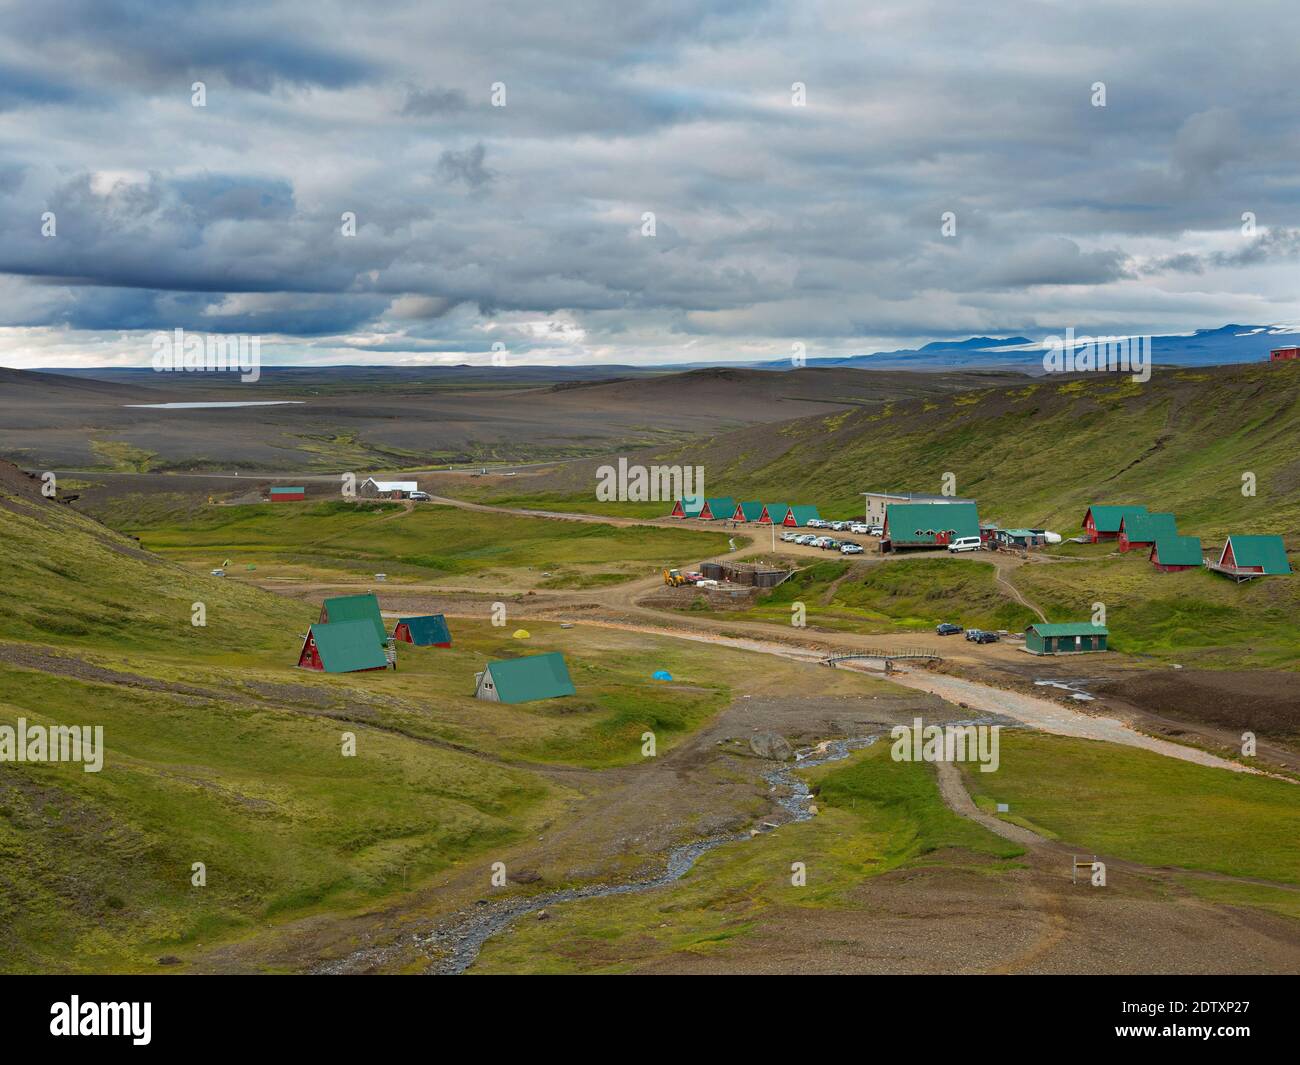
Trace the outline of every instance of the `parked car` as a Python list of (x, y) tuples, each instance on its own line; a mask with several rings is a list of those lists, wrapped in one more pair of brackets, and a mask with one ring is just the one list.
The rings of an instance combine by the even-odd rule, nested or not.
[(409, 498), (413, 501), (430, 501), (431, 497), (427, 492), (421, 491), (414, 491), (410, 493)]
[(849, 531), (855, 534), (865, 535), (870, 534), (871, 530), (869, 526), (863, 523), (851, 523), (849, 527)]
[(968, 536), (954, 539), (948, 546), (949, 553), (955, 553), (967, 551), (977, 551), (981, 549), (982, 543), (980, 536)]
[(816, 539), (815, 546), (824, 549), (839, 545), (838, 542), (832, 538), (827, 536), (823, 536)]
[(877, 525), (872, 525), (869, 529), (869, 535), (879, 537), (883, 535), (883, 526)]
[(847, 531), (849, 523), (844, 521), (832, 521), (829, 527), (834, 531)]
[(788, 542), (795, 541), (798, 537), (799, 534), (791, 532), (783, 532), (779, 538), (784, 542)]
[(794, 542), (801, 545), (810, 545), (815, 538), (809, 534), (801, 534), (795, 537)]
[(811, 528), (826, 528), (829, 524), (825, 519), (815, 518), (807, 521), (807, 526)]
[(936, 634), (940, 636), (945, 636), (955, 634), (963, 633), (963, 627), (959, 625), (951, 623), (940, 623), (936, 628)]
[(859, 544), (851, 542), (841, 543), (840, 550), (842, 554), (856, 554), (863, 553), (863, 547)]
[(981, 632), (982, 630), (976, 628), (966, 630), (965, 635), (965, 639), (968, 641), (974, 641)]
[(985, 644), (999, 641), (999, 635), (997, 632), (982, 630), (976, 636), (973, 641), (979, 644)]

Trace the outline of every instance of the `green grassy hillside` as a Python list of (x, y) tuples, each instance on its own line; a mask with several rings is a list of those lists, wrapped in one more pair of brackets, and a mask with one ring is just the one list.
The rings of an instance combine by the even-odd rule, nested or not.
[[(775, 431), (789, 447), (733, 455), (707, 471), (713, 489), (739, 497), (795, 496), (835, 513), (856, 514), (865, 488), (939, 492), (945, 472), (955, 474), (955, 493), (978, 499), (982, 516), (1008, 526), (1043, 525), (1074, 533), (1089, 502), (1136, 501), (1177, 514), (1182, 531), (1217, 538), (1230, 531), (1273, 532), (1295, 537), (1300, 517), (1300, 367), (1261, 364), (1199, 370), (1158, 370), (1147, 384), (1112, 377), (1063, 381), (1048, 379), (1019, 388), (986, 390), (896, 405), (878, 413), (852, 412), (842, 417), (800, 420)], [(1242, 475), (1254, 473), (1257, 495), (1242, 495)], [(710, 448), (710, 455), (726, 456), (727, 449)]]
[[(1129, 377), (1041, 378), (1027, 384), (893, 402), (880, 409), (860, 409), (723, 433), (636, 461), (703, 464), (708, 492), (743, 499), (777, 499), (819, 505), (823, 516), (850, 517), (861, 513), (864, 489), (941, 492), (945, 473), (954, 474), (956, 494), (977, 498), (982, 516), (1008, 527), (1042, 525), (1072, 535), (1090, 502), (1144, 502), (1152, 509), (1174, 511), (1184, 532), (1220, 539), (1228, 532), (1275, 532), (1296, 543), (1300, 521), (1300, 365), (1251, 364), (1197, 369), (1157, 369), (1148, 383), (1134, 383)], [(634, 512), (635, 504), (596, 504), (592, 464), (578, 463), (566, 469), (506, 485), (470, 487), (476, 498), (506, 497), (612, 513)], [(1242, 495), (1242, 476), (1255, 474), (1256, 496)]]
[(120, 501), (106, 519), (134, 535), (150, 550), (204, 570), (219, 566), (228, 559), (237, 570), (255, 564), (261, 576), (322, 577), (332, 575), (368, 576), (380, 570), (396, 581), (491, 577), (532, 572), (528, 582), (544, 588), (598, 586), (645, 575), (657, 566), (675, 566), (727, 551), (728, 539), (724, 534), (648, 526), (620, 527), (555, 519), (510, 516), (424, 503), (409, 510), (397, 503), (344, 501), (236, 506), (195, 506), (173, 497), (143, 501), (143, 508), (133, 512), (130, 499)]
[[(309, 913), (351, 913), (425, 882), (439, 871), (527, 838), (577, 795), (532, 768), (545, 762), (604, 767), (640, 761), (641, 733), (651, 728), (664, 752), (731, 700), (721, 675), (761, 675), (724, 662), (735, 653), (615, 631), (577, 632), (537, 622), (527, 643), (485, 622), (453, 621), (453, 650), (401, 648), (399, 671), (330, 676), (294, 669), (301, 638), (317, 608), (187, 569), (140, 550), (138, 545), (70, 508), (0, 488), (0, 724), (102, 726), (105, 755), (99, 773), (68, 762), (0, 762), (0, 971), (129, 971), (153, 969), (162, 955), (181, 956)], [(558, 704), (489, 705), (472, 698), (474, 674), (490, 659), (546, 650), (565, 651), (579, 694)], [(667, 667), (686, 684), (654, 684), (649, 674)], [(190, 885), (194, 861), (207, 865), (207, 886)], [(357, 735), (356, 757), (342, 756), (343, 732)], [(206, 606), (206, 627), (191, 624), (195, 602)]]
[(1000, 771), (986, 775), (962, 764), (964, 781), (979, 805), (992, 814), (999, 802), (1011, 804), (1008, 819), (1066, 843), (1152, 866), (1171, 866), (1294, 884), (1300, 883), (1300, 812), (1295, 783), (1249, 774), (1228, 772), (1164, 757), (1152, 752), (1094, 741), (1006, 730), (1001, 737)]

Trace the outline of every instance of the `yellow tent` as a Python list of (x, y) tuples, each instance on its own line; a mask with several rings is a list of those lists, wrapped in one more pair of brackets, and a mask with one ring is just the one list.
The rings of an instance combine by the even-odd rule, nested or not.
[(517, 639), (525, 639), (530, 638), (530, 634), (527, 630), (520, 628), (513, 633), (513, 637)]

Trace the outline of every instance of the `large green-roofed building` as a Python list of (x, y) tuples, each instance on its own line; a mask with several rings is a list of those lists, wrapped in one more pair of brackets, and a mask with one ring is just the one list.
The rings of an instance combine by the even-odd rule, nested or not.
[(932, 503), (891, 504), (887, 506), (880, 546), (882, 553), (900, 548), (943, 547), (958, 538), (981, 535), (976, 505), (972, 503)]

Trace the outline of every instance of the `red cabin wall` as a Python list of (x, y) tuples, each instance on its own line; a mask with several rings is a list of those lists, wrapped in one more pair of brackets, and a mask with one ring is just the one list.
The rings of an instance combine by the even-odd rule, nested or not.
[(684, 518), (684, 508), (682, 503), (680, 500), (676, 502), (670, 515), (671, 517), (680, 518)]
[(399, 641), (413, 643), (410, 633), (409, 626), (400, 623), (394, 630), (394, 638)]
[(303, 646), (298, 664), (299, 668), (306, 668), (318, 670), (323, 670), (323, 666), (313, 638), (309, 635)]
[(1288, 348), (1273, 349), (1270, 353), (1270, 361), (1280, 361), (1300, 359), (1300, 347), (1290, 347)]
[(784, 525), (790, 527), (797, 527), (797, 521), (792, 512), (788, 512), (783, 522)]

